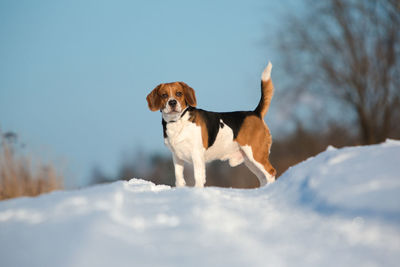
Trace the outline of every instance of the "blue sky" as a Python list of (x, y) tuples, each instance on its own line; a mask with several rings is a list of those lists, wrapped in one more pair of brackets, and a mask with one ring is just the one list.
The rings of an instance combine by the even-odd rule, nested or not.
[[(286, 13), (295, 12), (297, 7), (290, 0), (206, 1), (30, 1), (2, 0), (0, 4), (0, 126), (3, 131), (15, 131), (32, 153), (45, 159), (50, 158), (65, 169), (68, 185), (83, 185), (90, 174), (95, 164), (111, 174), (115, 173), (124, 153), (139, 150), (154, 152), (169, 153), (163, 144), (160, 113), (147, 110), (146, 95), (159, 83), (179, 80), (187, 83), (196, 90), (199, 108), (217, 111), (246, 110), (255, 108), (259, 98), (259, 83), (260, 75), (268, 60), (274, 62), (273, 77), (282, 77), (278, 53), (274, 47), (273, 39)], [(273, 134), (278, 133), (281, 123), (273, 107), (266, 119)], [(276, 79), (275, 84), (278, 89), (280, 81)]]

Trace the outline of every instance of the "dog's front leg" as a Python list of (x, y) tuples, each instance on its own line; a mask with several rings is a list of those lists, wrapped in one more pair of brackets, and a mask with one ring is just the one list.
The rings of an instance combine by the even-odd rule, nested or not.
[(184, 168), (184, 161), (178, 158), (174, 155), (173, 156), (173, 160), (175, 172), (175, 176), (176, 180), (175, 183), (176, 187), (182, 187), (186, 185), (183, 174)]
[(204, 185), (206, 182), (205, 163), (204, 155), (194, 154), (193, 156), (192, 154), (192, 159), (194, 171), (195, 185), (195, 187), (204, 187)]

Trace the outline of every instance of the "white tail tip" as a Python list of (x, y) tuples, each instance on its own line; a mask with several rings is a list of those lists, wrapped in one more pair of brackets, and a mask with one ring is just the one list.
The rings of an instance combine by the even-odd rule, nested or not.
[(268, 81), (270, 78), (271, 74), (272, 66), (271, 62), (268, 62), (268, 64), (266, 68), (264, 70), (261, 77), (262, 81)]

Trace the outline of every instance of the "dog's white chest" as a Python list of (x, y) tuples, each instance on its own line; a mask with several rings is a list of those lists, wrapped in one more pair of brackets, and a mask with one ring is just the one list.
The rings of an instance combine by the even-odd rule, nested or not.
[(179, 158), (188, 162), (192, 161), (192, 153), (194, 149), (204, 152), (204, 148), (202, 145), (201, 128), (195, 124), (186, 120), (178, 120), (177, 122), (167, 123), (166, 128), (167, 138), (165, 138), (165, 143), (174, 154)]
[(187, 162), (192, 162), (192, 158), (194, 154), (203, 158), (206, 163), (215, 160), (226, 160), (231, 158), (234, 154), (238, 152), (239, 148), (238, 144), (233, 141), (233, 131), (229, 126), (225, 125), (221, 128), (219, 130), (214, 143), (207, 149), (204, 148), (202, 138), (201, 127), (196, 125), (196, 124), (186, 120), (178, 120), (177, 122), (167, 123), (166, 130), (167, 138), (165, 138), (165, 143), (175, 156)]

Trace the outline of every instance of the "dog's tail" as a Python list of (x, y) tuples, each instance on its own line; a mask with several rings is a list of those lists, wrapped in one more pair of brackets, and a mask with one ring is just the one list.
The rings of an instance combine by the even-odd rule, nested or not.
[(258, 105), (254, 111), (259, 117), (263, 118), (266, 114), (270, 105), (274, 90), (274, 87), (271, 78), (270, 79), (271, 73), (272, 65), (269, 61), (267, 66), (264, 70), (261, 77), (261, 98)]

